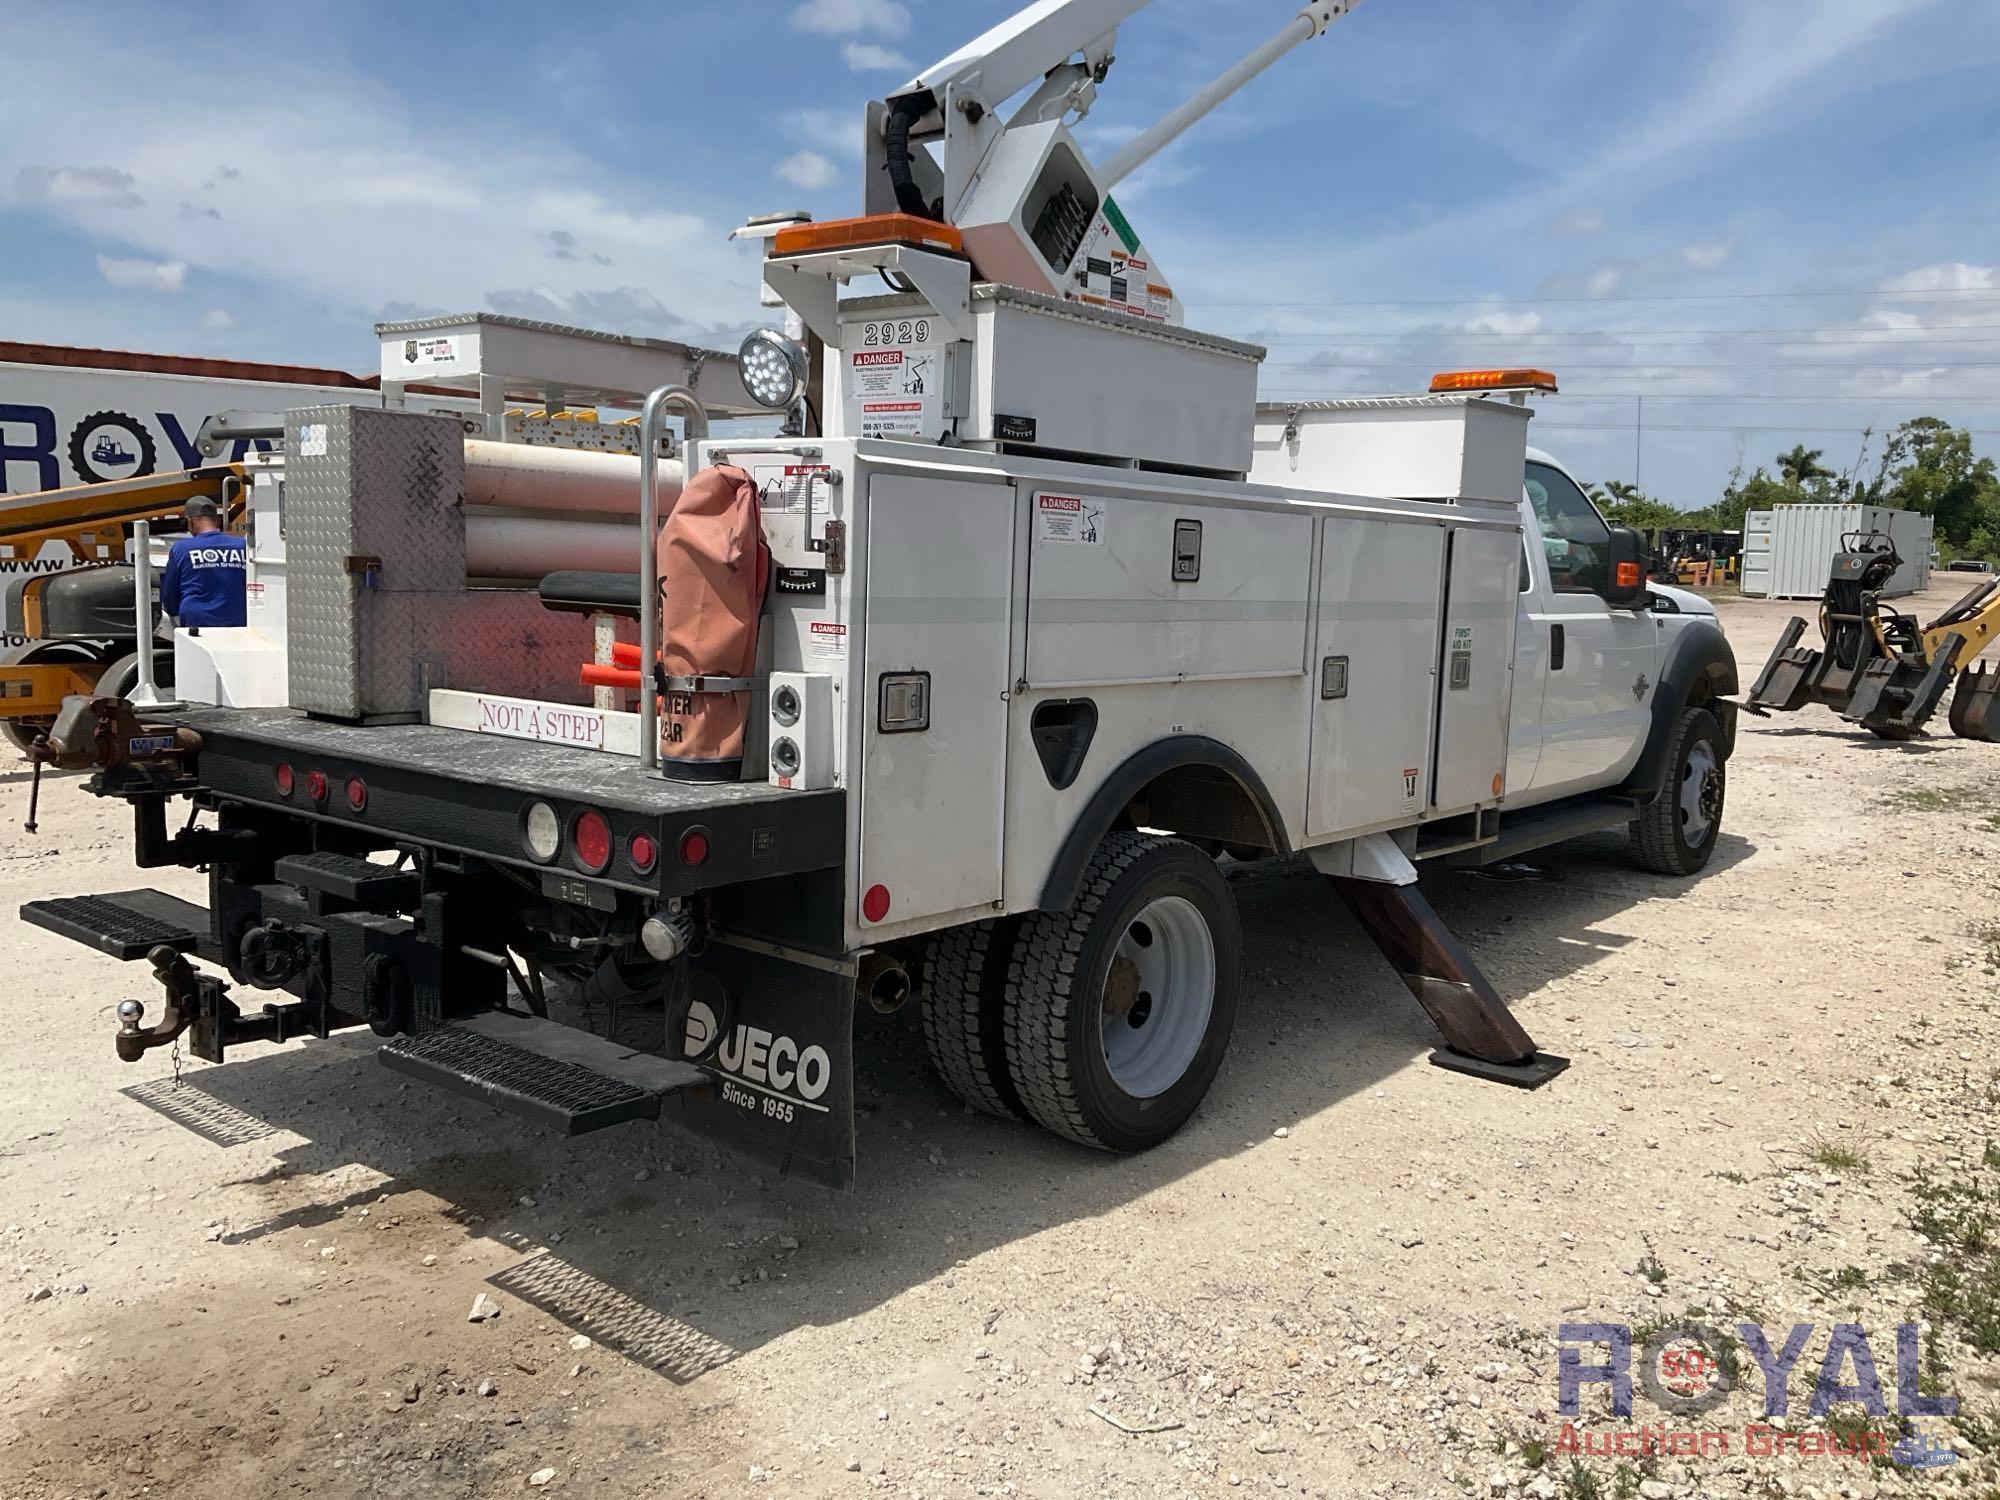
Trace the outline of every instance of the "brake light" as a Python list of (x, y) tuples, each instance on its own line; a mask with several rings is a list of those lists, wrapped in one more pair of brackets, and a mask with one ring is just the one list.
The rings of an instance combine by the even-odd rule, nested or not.
[(275, 768), (274, 777), (277, 790), (280, 795), (287, 798), (291, 797), (295, 789), (295, 778), (293, 769), (289, 763), (280, 762)]
[(325, 804), (329, 791), (328, 779), (323, 771), (314, 768), (307, 773), (305, 781), (305, 790), (310, 800), (316, 804)]
[(368, 799), (368, 790), (362, 778), (355, 776), (347, 780), (345, 790), (347, 800), (351, 808), (358, 813), (365, 809)]
[(633, 869), (642, 875), (650, 873), (656, 867), (659, 852), (657, 842), (648, 834), (642, 832), (633, 834), (628, 844), (628, 859)]
[(688, 830), (679, 841), (678, 853), (681, 863), (688, 868), (698, 867), (706, 861), (710, 852), (710, 843), (708, 835), (704, 830), (697, 828)]
[(609, 822), (603, 814), (594, 810), (586, 810), (578, 815), (572, 828), (572, 846), (577, 864), (588, 873), (599, 873), (609, 865), (612, 851), (612, 836)]
[(1429, 389), (1433, 393), (1494, 391), (1531, 389), (1551, 394), (1557, 393), (1557, 381), (1554, 374), (1545, 370), (1523, 367), (1494, 368), (1441, 372), (1432, 377)]

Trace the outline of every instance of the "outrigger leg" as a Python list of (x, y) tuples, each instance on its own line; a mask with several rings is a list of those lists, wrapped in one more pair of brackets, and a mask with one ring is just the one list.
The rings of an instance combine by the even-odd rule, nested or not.
[(1430, 1057), (1433, 1065), (1530, 1090), (1548, 1082), (1569, 1067), (1569, 1059), (1541, 1051), (1467, 951), (1425, 899), (1412, 878), (1403, 883), (1327, 871), (1330, 882), (1446, 1040)]

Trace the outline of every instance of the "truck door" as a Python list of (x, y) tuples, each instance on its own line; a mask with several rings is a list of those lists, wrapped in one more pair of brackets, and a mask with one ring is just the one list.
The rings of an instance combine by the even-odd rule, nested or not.
[[(1658, 674), (1658, 624), (1647, 611), (1613, 610), (1604, 602), (1609, 528), (1573, 479), (1554, 464), (1532, 459), (1526, 467), (1527, 525), (1540, 540), (1528, 550), (1534, 588), (1522, 600), (1530, 605), (1521, 627), (1541, 645), (1541, 747), (1530, 786), (1535, 800), (1614, 784), (1638, 759), (1650, 726), (1651, 696)], [(1534, 688), (1518, 678), (1523, 657), (1517, 657), (1516, 696)]]

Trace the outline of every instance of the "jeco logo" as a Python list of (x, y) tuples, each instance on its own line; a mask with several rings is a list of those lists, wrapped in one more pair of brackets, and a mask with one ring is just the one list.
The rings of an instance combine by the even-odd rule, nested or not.
[[(738, 1025), (723, 1041), (711, 1060), (716, 1067), (760, 1087), (769, 1088), (806, 1103), (816, 1100), (827, 1091), (832, 1077), (831, 1061), (825, 1049), (815, 1043), (801, 1047), (792, 1037), (749, 1025)], [(690, 1057), (700, 1055), (717, 1033), (719, 1023), (713, 1009), (698, 999), (690, 1005), (684, 1032), (684, 1050)]]

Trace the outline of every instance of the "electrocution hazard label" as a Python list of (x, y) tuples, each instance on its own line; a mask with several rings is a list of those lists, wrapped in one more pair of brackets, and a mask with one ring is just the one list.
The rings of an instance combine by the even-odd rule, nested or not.
[(1104, 546), (1103, 503), (1082, 497), (1042, 492), (1035, 495), (1036, 535), (1040, 541), (1051, 543)]

